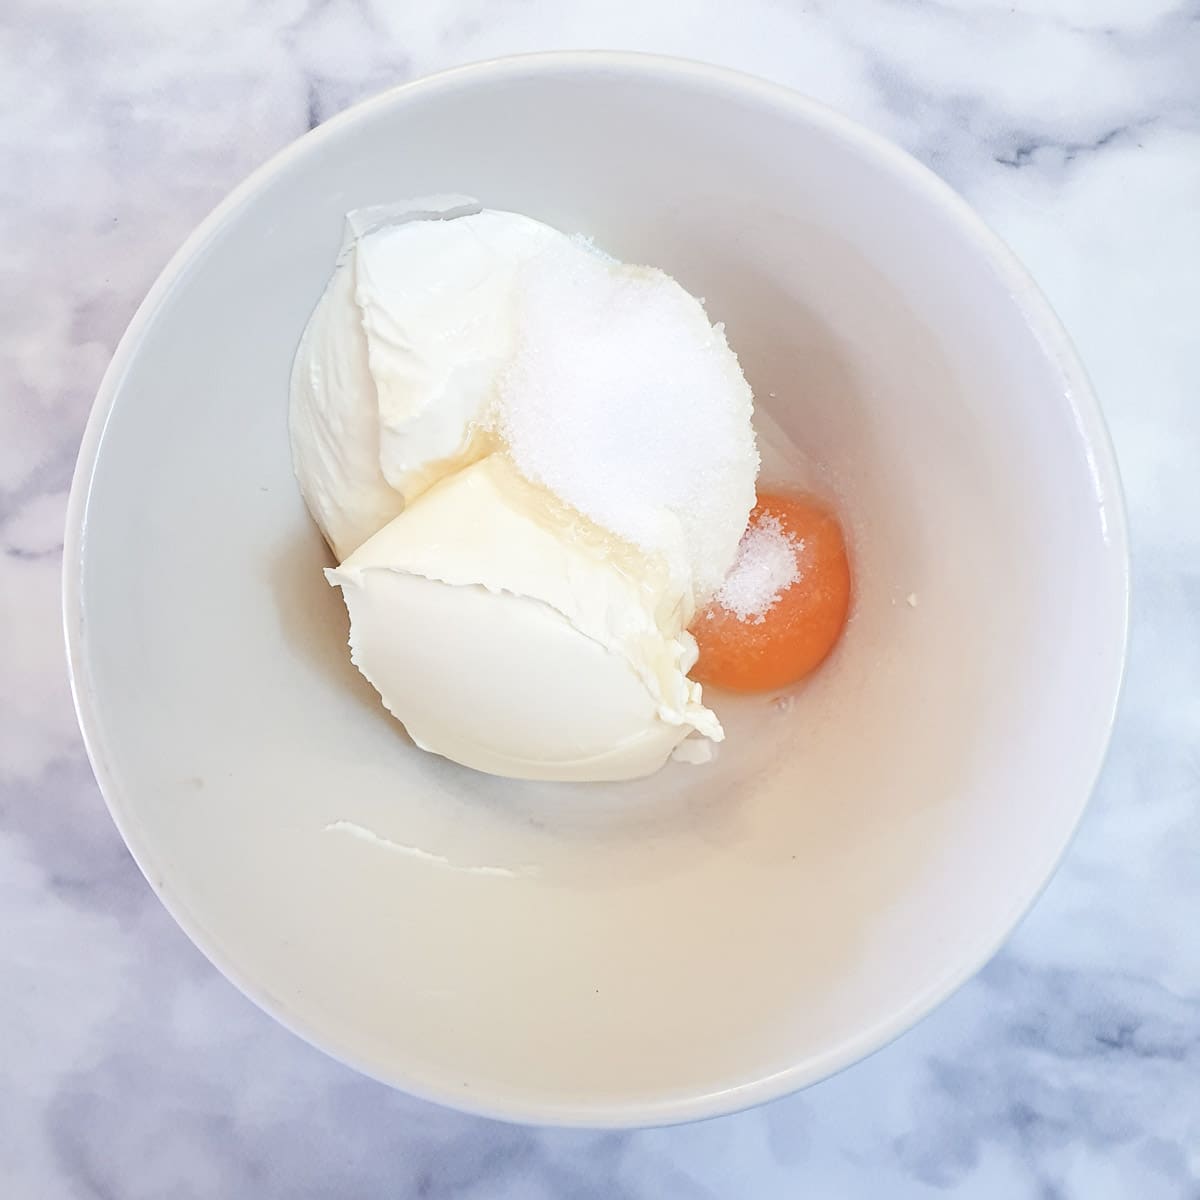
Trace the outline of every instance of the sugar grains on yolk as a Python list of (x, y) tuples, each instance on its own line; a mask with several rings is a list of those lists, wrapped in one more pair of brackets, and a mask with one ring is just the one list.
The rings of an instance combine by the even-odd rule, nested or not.
[(780, 688), (804, 678), (823, 662), (838, 640), (848, 615), (851, 586), (850, 570), (843, 533), (835, 515), (811, 496), (761, 492), (748, 524), (747, 537), (762, 529), (781, 532), (791, 544), (796, 567), (794, 580), (782, 588), (764, 610), (749, 616), (724, 605), (720, 592), (691, 624), (699, 649), (699, 659), (690, 674), (700, 682), (735, 691), (756, 692)]

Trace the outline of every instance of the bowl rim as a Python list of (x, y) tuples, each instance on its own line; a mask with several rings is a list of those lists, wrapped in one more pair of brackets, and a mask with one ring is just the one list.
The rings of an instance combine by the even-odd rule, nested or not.
[[(1130, 621), (1130, 566), (1126, 509), (1113, 445), (1092, 385), (1059, 318), (1015, 254), (951, 186), (897, 145), (824, 104), (787, 87), (737, 70), (685, 58), (628, 51), (578, 50), (511, 55), (459, 65), (388, 89), (356, 104), (282, 148), (231, 190), (172, 255), (133, 315), (102, 378), (83, 435), (69, 493), (63, 547), (62, 614), (70, 688), (83, 743), (109, 813), (139, 869), (166, 910), (211, 964), (254, 1004), (310, 1045), (365, 1075), (421, 1099), (475, 1115), (524, 1124), (616, 1129), (670, 1125), (732, 1113), (778, 1098), (825, 1079), (880, 1050), (932, 1012), (991, 960), (1044, 891), (1073, 841), (1104, 764), (1124, 684)], [(331, 1046), (317, 1019), (294, 1011), (225, 957), (216, 937), (191, 917), (127, 812), (118, 768), (105, 754), (98, 708), (87, 670), (88, 633), (82, 605), (82, 570), (92, 483), (110, 413), (153, 317), (204, 246), (264, 185), (294, 161), (361, 120), (412, 100), (507, 77), (599, 69), (698, 83), (729, 96), (750, 94), (774, 108), (785, 109), (854, 147), (902, 179), (968, 236), (976, 252), (996, 270), (1065, 382), (1064, 395), (1082, 439), (1107, 538), (1116, 621), (1110, 634), (1119, 641), (1094, 753), (1079, 769), (1083, 780), (1069, 829), (1043, 881), (1015, 901), (1000, 933), (927, 984), (920, 994), (879, 1022), (819, 1054), (763, 1076), (713, 1090), (643, 1101), (570, 1104), (535, 1101), (494, 1088), (438, 1086), (388, 1073)]]

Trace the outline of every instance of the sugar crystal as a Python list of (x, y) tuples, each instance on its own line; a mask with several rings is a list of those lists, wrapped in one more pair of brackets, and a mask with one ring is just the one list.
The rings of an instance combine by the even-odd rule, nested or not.
[(646, 550), (661, 553), (689, 583), (697, 602), (711, 596), (731, 566), (753, 502), (758, 459), (751, 420), (752, 394), (720, 326), (712, 327), (698, 301), (662, 271), (617, 263), (574, 243), (550, 251), (526, 266), (518, 284), (516, 351), (500, 381), (497, 427), (519, 470), (604, 528)]
[(757, 624), (763, 623), (766, 614), (778, 601), (783, 592), (801, 578), (797, 557), (804, 544), (785, 531), (777, 517), (766, 514), (753, 523), (742, 538), (734, 564), (715, 598), (719, 605), (742, 621)]

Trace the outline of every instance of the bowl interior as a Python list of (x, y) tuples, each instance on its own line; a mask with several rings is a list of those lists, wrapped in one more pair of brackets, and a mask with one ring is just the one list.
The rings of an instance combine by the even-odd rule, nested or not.
[[(1120, 671), (1125, 611), (1124, 542), (1112, 468), (1091, 397), (1042, 300), (957, 201), (904, 157), (795, 97), (717, 72), (653, 61), (575, 56), (478, 67), (382, 97), (302, 141), (244, 187), (185, 248), (119, 352), (99, 405), (111, 404), (90, 475), (75, 608), (67, 601), (81, 717), (107, 798), (137, 859), (178, 919), (213, 960), (268, 1010), (326, 1049), (403, 1088), (470, 1108), (526, 1119), (621, 1123), (706, 1115), (814, 1080), (895, 1035), (983, 962), (1038, 892), (1074, 828), (1104, 749)], [(805, 449), (836, 493), (854, 532), (855, 616), (834, 661), (794, 696), (714, 701), (730, 735), (708, 768), (673, 764), (650, 781), (608, 786), (523, 784), (483, 777), (413, 749), (347, 660), (342, 605), (319, 574), (327, 556), (292, 480), (286, 429), (288, 373), (299, 334), (330, 272), (347, 208), (450, 190), (592, 235), (609, 252), (670, 270), (725, 323), (761, 404)]]

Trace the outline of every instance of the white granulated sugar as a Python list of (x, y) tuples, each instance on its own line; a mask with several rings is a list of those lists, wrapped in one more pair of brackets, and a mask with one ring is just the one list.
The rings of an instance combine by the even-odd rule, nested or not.
[(686, 571), (697, 603), (712, 595), (732, 563), (752, 505), (759, 461), (751, 423), (752, 393), (721, 330), (710, 325), (699, 302), (662, 271), (623, 265), (571, 243), (543, 255), (524, 269), (518, 289), (516, 351), (500, 382), (497, 426), (519, 470), (603, 527), (644, 549), (665, 553), (675, 569)]
[(715, 598), (718, 604), (744, 622), (762, 624), (766, 614), (778, 601), (781, 594), (801, 578), (797, 557), (804, 544), (785, 531), (777, 518), (767, 513), (754, 523), (742, 538), (734, 564)]

